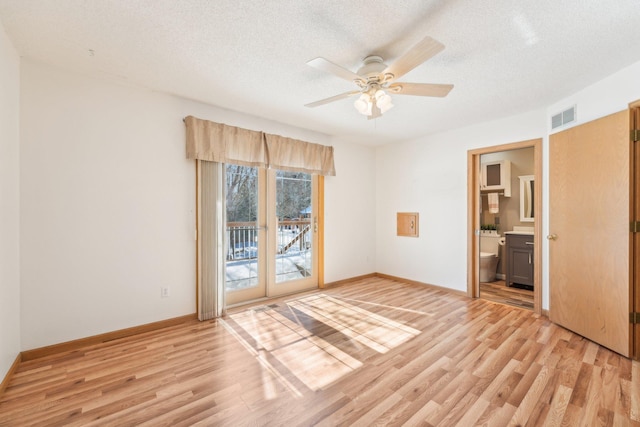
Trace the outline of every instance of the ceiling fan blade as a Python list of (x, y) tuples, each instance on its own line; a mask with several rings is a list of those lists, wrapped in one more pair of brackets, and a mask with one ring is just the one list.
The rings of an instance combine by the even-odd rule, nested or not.
[(389, 92), (396, 94), (420, 96), (441, 97), (445, 97), (453, 89), (454, 85), (450, 84), (433, 84), (411, 83), (397, 82), (399, 83), (392, 83), (388, 88)]
[(319, 57), (314, 59), (307, 62), (307, 65), (311, 66), (322, 71), (324, 71), (351, 82), (363, 79), (357, 74), (322, 57)]
[(393, 74), (395, 80), (429, 59), (434, 56), (445, 48), (443, 44), (436, 40), (428, 36), (427, 36), (394, 62), (383, 72)]
[(358, 94), (360, 94), (360, 91), (349, 91), (351, 92), (347, 92), (343, 93), (327, 98), (320, 100), (307, 104), (304, 105), (307, 107), (312, 108), (329, 103), (343, 99)]

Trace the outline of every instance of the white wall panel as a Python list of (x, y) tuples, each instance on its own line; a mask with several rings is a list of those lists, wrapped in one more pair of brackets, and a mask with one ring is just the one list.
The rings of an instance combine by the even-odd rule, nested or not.
[[(29, 349), (188, 314), (195, 312), (195, 246), (194, 241), (195, 165), (185, 158), (183, 117), (189, 115), (234, 125), (336, 146), (338, 177), (327, 179), (328, 194), (327, 218), (339, 218), (345, 208), (355, 213), (360, 209), (372, 210), (374, 189), (373, 171), (374, 149), (333, 142), (325, 135), (127, 85), (67, 72), (38, 63), (24, 61), (22, 69), (22, 136), (21, 159), (22, 198), (22, 347)], [(368, 260), (334, 256), (355, 253), (361, 247), (362, 239), (328, 240), (328, 281), (351, 277), (352, 272), (373, 272), (373, 224), (371, 219), (364, 243), (371, 253)], [(160, 298), (160, 287), (170, 287), (170, 298)], [(352, 196), (355, 190), (368, 199), (364, 205)], [(341, 230), (342, 224), (330, 221), (328, 227)], [(360, 166), (354, 172), (348, 167), (357, 162)]]
[[(376, 172), (377, 194), (377, 234), (376, 249), (377, 271), (383, 273), (466, 292), (467, 234), (467, 151), (472, 149), (503, 144), (542, 137), (545, 131), (543, 122), (544, 110), (538, 110), (529, 113), (433, 135), (399, 145), (381, 146), (377, 152)], [(416, 238), (396, 236), (396, 213), (401, 211), (420, 212), (420, 236)]]
[(19, 113), (20, 59), (0, 24), (0, 381), (2, 380), (21, 349), (20, 338), (20, 264), (19, 251), (20, 205), (19, 160)]

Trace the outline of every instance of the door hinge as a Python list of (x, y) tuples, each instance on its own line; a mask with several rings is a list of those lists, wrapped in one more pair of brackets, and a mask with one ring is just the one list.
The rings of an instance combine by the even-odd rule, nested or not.
[(640, 221), (632, 221), (630, 224), (630, 232), (635, 233), (640, 232)]
[(629, 322), (632, 324), (640, 324), (640, 313), (636, 312), (631, 312), (629, 316)]
[(636, 142), (640, 141), (640, 130), (636, 130), (638, 129), (634, 130), (631, 130), (631, 136), (630, 134), (631, 141)]

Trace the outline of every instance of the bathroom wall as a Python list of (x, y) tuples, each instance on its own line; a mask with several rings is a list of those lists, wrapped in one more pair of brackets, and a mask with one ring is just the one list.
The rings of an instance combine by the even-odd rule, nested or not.
[(499, 214), (489, 214), (488, 207), (487, 197), (482, 197), (482, 215), (481, 220), (483, 224), (494, 224), (498, 218), (499, 225), (498, 229), (501, 234), (507, 231), (512, 230), (514, 226), (533, 226), (533, 222), (520, 222), (520, 190), (519, 175), (534, 175), (534, 150), (532, 146), (528, 148), (520, 149), (487, 154), (481, 156), (481, 163), (503, 160), (511, 160), (511, 197), (499, 196)]
[[(486, 154), (481, 156), (481, 163), (503, 160), (510, 160), (511, 164), (511, 197), (499, 196), (499, 212), (496, 214), (489, 213), (488, 202), (487, 197), (482, 197), (482, 205), (481, 224), (495, 224), (497, 219), (499, 233), (502, 234), (506, 231), (511, 231), (516, 226), (524, 226), (533, 227), (534, 222), (520, 222), (520, 181), (518, 177), (524, 175), (534, 175), (534, 151), (533, 147)], [(502, 260), (504, 260), (504, 248), (503, 246), (497, 270), (497, 274), (505, 274), (504, 267)]]

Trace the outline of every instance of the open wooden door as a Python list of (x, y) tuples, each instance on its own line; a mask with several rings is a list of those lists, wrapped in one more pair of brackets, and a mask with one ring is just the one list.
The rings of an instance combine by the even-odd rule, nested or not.
[(632, 340), (629, 318), (630, 306), (630, 273), (631, 235), (629, 227), (631, 202), (629, 112), (626, 110), (555, 134), (550, 137), (549, 169), (550, 213), (549, 220), (550, 320), (625, 356), (630, 357)]
[(631, 317), (633, 332), (633, 355), (634, 359), (640, 359), (640, 314), (640, 277), (640, 100), (630, 106), (631, 141), (632, 147), (631, 149), (633, 158), (632, 167), (633, 196), (632, 224), (631, 228), (635, 231), (632, 235), (633, 245), (633, 292), (632, 296), (633, 300), (633, 308)]

